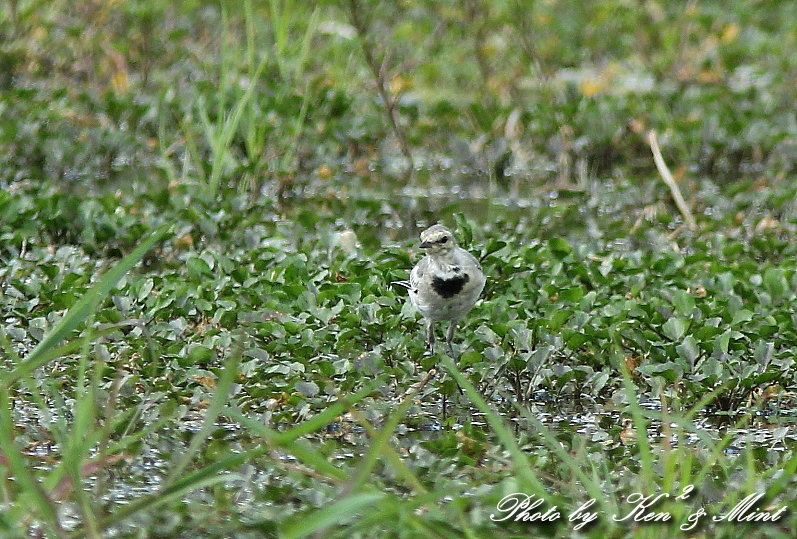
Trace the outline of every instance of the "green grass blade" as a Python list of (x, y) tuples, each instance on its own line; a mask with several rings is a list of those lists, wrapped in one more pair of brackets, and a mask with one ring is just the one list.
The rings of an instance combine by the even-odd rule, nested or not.
[[(11, 400), (7, 388), (0, 388), (0, 453), (5, 458), (6, 464), (12, 476), (18, 482), (22, 492), (22, 499), (26, 500), (28, 506), (33, 505), (33, 510), (42, 518), (42, 522), (50, 529), (59, 529), (59, 521), (56, 508), (52, 501), (47, 495), (35, 477), (30, 471), (24, 462), (21, 454), (14, 440), (14, 428), (10, 414), (11, 406)], [(22, 508), (18, 504), (17, 509)]]
[[(519, 447), (511, 428), (507, 426), (498, 414), (487, 404), (479, 393), (457, 368), (452, 359), (445, 356), (441, 361), (442, 365), (456, 381), (474, 405), (484, 413), (491, 428), (502, 444), (510, 454), (519, 478), (533, 493), (542, 497), (550, 497), (550, 495), (536, 476), (530, 465), (527, 457)], [(559, 504), (552, 500), (551, 504)]]
[(64, 316), (12, 372), (5, 375), (0, 380), (0, 387), (7, 387), (24, 373), (31, 370), (30, 365), (41, 366), (41, 360), (48, 352), (52, 350), (76, 328), (87, 319), (99, 303), (103, 300), (119, 281), (161, 238), (172, 225), (166, 224), (160, 227), (123, 259), (103, 275), (67, 312)]
[(617, 509), (617, 502), (613, 495), (604, 493), (597, 482), (588, 476), (577, 462), (542, 422), (525, 408), (513, 401), (514, 408), (533, 426), (535, 434), (547, 447), (561, 459), (563, 467), (567, 467), (575, 478), (579, 481), (589, 497), (595, 499), (598, 503), (603, 505), (603, 514), (615, 514)]
[(286, 539), (293, 539), (301, 537), (305, 537), (314, 532), (336, 524), (346, 519), (350, 519), (357, 512), (380, 501), (387, 496), (383, 493), (360, 493), (350, 495), (320, 510), (297, 517), (284, 526), (282, 536)]
[(251, 434), (256, 435), (264, 439), (266, 443), (275, 447), (280, 447), (294, 456), (304, 464), (309, 466), (318, 472), (332, 478), (340, 480), (346, 480), (350, 478), (344, 471), (336, 467), (329, 462), (326, 457), (308, 447), (305, 447), (295, 440), (280, 445), (274, 444), (274, 440), (282, 433), (275, 431), (256, 421), (249, 418), (237, 410), (227, 409), (224, 414), (248, 429)]
[(193, 436), (186, 451), (175, 465), (171, 472), (164, 482), (164, 488), (172, 483), (180, 476), (204, 443), (207, 441), (216, 426), (216, 420), (225, 406), (230, 391), (238, 371), (238, 366), (243, 349), (243, 335), (239, 332), (236, 340), (238, 344), (231, 353), (225, 364), (212, 399), (206, 410), (201, 428)]
[[(30, 375), (31, 372), (55, 358), (63, 356), (71, 353), (83, 346), (83, 339), (77, 339), (56, 347), (44, 350), (33, 360), (27, 359), (12, 370), (0, 379), (0, 387), (5, 388), (9, 387), (20, 379)], [(118, 329), (114, 327), (90, 332), (87, 338), (94, 339), (114, 332)]]

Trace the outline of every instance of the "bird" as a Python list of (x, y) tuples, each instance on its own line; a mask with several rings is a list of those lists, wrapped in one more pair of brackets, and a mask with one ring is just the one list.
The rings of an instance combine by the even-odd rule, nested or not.
[(486, 279), (478, 260), (469, 252), (459, 247), (451, 231), (439, 222), (420, 233), (420, 247), (426, 251), (426, 255), (410, 271), (409, 281), (404, 283), (408, 290), (410, 302), (426, 321), (426, 355), (432, 355), (435, 341), (434, 325), (440, 321), (450, 321), (446, 339), (449, 356), (455, 358), (452, 342), (458, 322), (471, 310), (477, 301), (484, 287)]

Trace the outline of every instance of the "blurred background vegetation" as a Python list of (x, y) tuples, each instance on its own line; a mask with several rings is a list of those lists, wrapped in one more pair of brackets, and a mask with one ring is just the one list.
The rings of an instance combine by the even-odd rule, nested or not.
[(214, 191), (225, 184), (286, 197), (322, 192), (324, 188), (382, 183), (440, 187), (448, 191), (498, 188), (529, 197), (540, 186), (584, 186), (589, 180), (650, 180), (655, 174), (644, 134), (654, 128), (677, 175), (723, 184), (765, 177), (772, 181), (791, 171), (796, 153), (793, 90), (797, 73), (795, 5), (788, 1), (745, 2), (728, 9), (726, 2), (670, 2), (615, 0), (579, 3), (554, 1), (320, 2), (89, 1), (80, 3), (8, 0), (0, 21), (3, 104), (0, 149), (7, 163), (0, 178), (5, 185), (21, 180), (59, 182), (64, 190), (94, 187), (163, 189), (171, 183), (199, 185)]

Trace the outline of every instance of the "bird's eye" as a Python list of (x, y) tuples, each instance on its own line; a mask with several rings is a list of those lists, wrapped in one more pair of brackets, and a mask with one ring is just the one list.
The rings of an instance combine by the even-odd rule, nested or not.
[(444, 236), (440, 241), (442, 242), (440, 243), (447, 243), (448, 239), (449, 238)]

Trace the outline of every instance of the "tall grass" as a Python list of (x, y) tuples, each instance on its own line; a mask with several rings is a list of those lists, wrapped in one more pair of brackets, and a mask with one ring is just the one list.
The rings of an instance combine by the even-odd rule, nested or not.
[[(191, 169), (198, 177), (202, 196), (209, 200), (217, 198), (222, 182), (255, 191), (265, 179), (274, 179), (278, 185), (283, 175), (292, 173), (296, 167), (295, 158), (305, 126), (308, 109), (314, 97), (306, 71), (311, 55), (311, 44), (316, 32), (320, 10), (317, 6), (309, 10), (290, 1), (271, 0), (266, 21), (255, 8), (251, 0), (244, 0), (243, 5), (245, 43), (239, 47), (237, 34), (231, 29), (230, 6), (223, 3), (221, 7), (222, 31), (220, 42), (218, 74), (218, 92), (210, 99), (204, 95), (196, 95), (194, 105), (198, 119), (199, 130), (191, 117), (183, 118), (181, 125)], [(276, 134), (270, 118), (272, 114), (285, 114), (291, 106), (291, 98), (298, 93), (301, 97), (300, 105), (287, 125), (288, 130)], [(188, 181), (185, 172), (180, 176), (168, 166), (169, 159), (163, 154), (171, 181)], [(201, 148), (209, 148), (209, 156), (205, 155)]]

